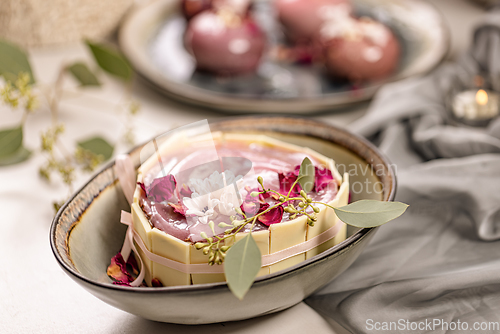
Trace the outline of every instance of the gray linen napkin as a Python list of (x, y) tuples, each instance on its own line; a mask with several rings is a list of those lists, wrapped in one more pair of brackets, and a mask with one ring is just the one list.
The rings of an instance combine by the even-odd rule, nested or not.
[[(486, 71), (491, 74), (493, 87), (500, 92), (500, 9), (489, 14), (475, 32), (471, 51), (454, 64), (446, 64), (429, 76), (388, 85), (378, 94), (366, 116), (352, 125), (352, 130), (371, 138), (376, 138), (380, 148), (397, 165), (398, 181), (397, 200), (411, 204), (408, 212), (397, 220), (380, 228), (373, 240), (355, 263), (342, 275), (305, 302), (324, 316), (331, 318), (353, 333), (500, 333), (500, 118), (485, 129), (457, 127), (450, 124), (444, 98), (452, 85), (458, 80), (467, 80), (471, 74)], [(383, 325), (394, 326), (385, 330)]]

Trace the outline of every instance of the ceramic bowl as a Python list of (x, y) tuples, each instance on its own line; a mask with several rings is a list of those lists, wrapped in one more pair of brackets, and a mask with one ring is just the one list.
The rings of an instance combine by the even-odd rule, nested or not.
[[(119, 222), (121, 210), (130, 210), (114, 171), (114, 163), (110, 163), (75, 194), (60, 210), (53, 221), (50, 233), (51, 247), (57, 260), (65, 272), (75, 281), (97, 297), (113, 306), (128, 312), (148, 319), (165, 322), (185, 324), (198, 324), (242, 320), (279, 311), (295, 305), (338, 276), (357, 258), (374, 234), (377, 229), (348, 229), (347, 240), (318, 255), (288, 269), (258, 278), (242, 302), (233, 296), (225, 282), (217, 283), (156, 288), (135, 288), (113, 285), (105, 273), (110, 260), (120, 249), (124, 239), (126, 227)], [(279, 117), (245, 117), (220, 120), (210, 123), (211, 130), (263, 134), (288, 142), (311, 148), (335, 160), (341, 173), (349, 171), (352, 200), (366, 199), (393, 200), (396, 186), (395, 174), (389, 162), (366, 140), (337, 127), (306, 119)], [(140, 146), (129, 153), (138, 168)], [(218, 312), (212, 312), (215, 303), (224, 307)]]

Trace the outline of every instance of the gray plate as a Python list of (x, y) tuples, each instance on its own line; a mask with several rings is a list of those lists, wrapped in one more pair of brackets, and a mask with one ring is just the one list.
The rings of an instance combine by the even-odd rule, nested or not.
[[(243, 300), (239, 301), (229, 290), (226, 283), (216, 283), (156, 288), (136, 288), (113, 285), (105, 273), (111, 258), (120, 250), (125, 234), (125, 225), (120, 224), (120, 210), (130, 210), (114, 171), (114, 163), (110, 163), (71, 198), (57, 214), (51, 226), (50, 239), (52, 250), (58, 262), (69, 276), (98, 298), (120, 309), (145, 318), (158, 321), (185, 324), (197, 324), (241, 320), (275, 312), (293, 306), (338, 276), (356, 259), (372, 237), (377, 229), (348, 229), (348, 239), (326, 251), (287, 269), (258, 278)], [(389, 162), (367, 141), (336, 127), (309, 120), (297, 118), (246, 117), (219, 121), (210, 124), (211, 130), (263, 134), (288, 142), (311, 148), (324, 155), (335, 159), (341, 173), (350, 172), (351, 195), (353, 200), (366, 199), (394, 200), (396, 182), (394, 172)], [(140, 162), (139, 154), (142, 147), (138, 147), (129, 153), (137, 168)], [(214, 302), (225, 307), (219, 312), (212, 312)], [(383, 193), (375, 191), (381, 183)]]
[[(347, 82), (336, 81), (326, 76), (322, 68), (313, 66), (289, 65), (265, 59), (256, 74), (229, 79), (195, 71), (195, 62), (182, 45), (182, 37), (186, 22), (179, 14), (178, 1), (168, 0), (159, 0), (137, 9), (130, 14), (121, 27), (119, 42), (123, 51), (140, 74), (162, 92), (177, 99), (201, 106), (227, 111), (239, 112), (280, 113), (306, 113), (337, 108), (371, 98), (382, 84), (425, 73), (434, 68), (445, 56), (449, 48), (449, 40), (448, 31), (442, 17), (432, 5), (416, 0), (353, 0), (357, 14), (372, 17), (390, 26), (401, 43), (403, 52), (397, 72), (387, 80), (354, 87)], [(268, 34), (271, 44), (280, 42), (281, 31), (273, 19), (272, 7), (269, 1), (255, 1), (256, 16)]]

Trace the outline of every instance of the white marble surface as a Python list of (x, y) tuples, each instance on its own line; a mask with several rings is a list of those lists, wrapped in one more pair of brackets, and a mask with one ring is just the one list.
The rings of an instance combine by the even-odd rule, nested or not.
[[(3, 215), (0, 221), (0, 313), (0, 333), (153, 333), (168, 332), (191, 333), (343, 333), (335, 325), (324, 319), (303, 303), (281, 313), (241, 322), (201, 326), (184, 326), (156, 323), (139, 318), (116, 309), (95, 298), (72, 281), (58, 266), (49, 247), (48, 233), (53, 214), (51, 202), (66, 197), (68, 191), (55, 180), (50, 185), (38, 178), (38, 168), (45, 161), (41, 153), (35, 153), (31, 159), (21, 164), (0, 168), (0, 211)], [(124, 127), (123, 120), (113, 110), (113, 104), (120, 101), (122, 93), (120, 85), (107, 79), (102, 90), (88, 90), (78, 94), (68, 94), (61, 104), (60, 118), (66, 125), (65, 143), (70, 146), (76, 140), (95, 134), (106, 134), (107, 139), (114, 142), (120, 139)], [(211, 119), (226, 115), (176, 103), (158, 94), (139, 80), (134, 83), (133, 95), (142, 105), (142, 113), (138, 116), (137, 129), (138, 141), (142, 141), (173, 127), (207, 118)], [(467, 47), (472, 28), (483, 10), (464, 0), (428, 0), (442, 11), (452, 30), (452, 57)], [(30, 50), (30, 56), (38, 81), (47, 84), (54, 81), (60, 64), (88, 58), (87, 50), (80, 45), (70, 45), (64, 47)], [(25, 146), (34, 149), (39, 148), (39, 133), (50, 125), (49, 113), (42, 110), (30, 116), (25, 128)], [(367, 103), (345, 110), (317, 115), (313, 118), (344, 126), (365, 113)], [(20, 111), (12, 112), (4, 107), (0, 107), (0, 128), (18, 123), (21, 116)], [(77, 186), (82, 185), (89, 176), (85, 175), (78, 177)], [(69, 79), (66, 85), (68, 91), (77, 91)], [(116, 152), (124, 152), (127, 148), (123, 145), (119, 145)]]

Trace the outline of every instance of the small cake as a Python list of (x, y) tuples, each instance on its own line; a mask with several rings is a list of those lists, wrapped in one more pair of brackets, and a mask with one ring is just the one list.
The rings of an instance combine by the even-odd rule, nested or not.
[(349, 0), (276, 0), (275, 5), (278, 18), (283, 27), (287, 37), (292, 43), (306, 44), (310, 43), (312, 38), (316, 36), (323, 23), (328, 20), (334, 20), (340, 16), (350, 15), (352, 8)]
[[(185, 264), (205, 264), (210, 261), (209, 256), (197, 248), (197, 244), (215, 236), (222, 237), (234, 229), (236, 222), (243, 217), (258, 217), (254, 224), (243, 225), (237, 233), (223, 241), (229, 247), (251, 231), (262, 255), (272, 254), (309, 240), (339, 224), (339, 231), (334, 237), (310, 250), (261, 268), (259, 276), (265, 275), (290, 267), (326, 250), (345, 239), (346, 233), (345, 225), (336, 217), (335, 212), (321, 204), (312, 204), (308, 214), (317, 214), (314, 224), (310, 224), (308, 216), (284, 211), (283, 196), (299, 196), (300, 186), (295, 185), (301, 161), (308, 156), (316, 171), (312, 189), (308, 194), (313, 203), (317, 201), (337, 207), (347, 205), (349, 182), (347, 173), (342, 177), (338, 172), (332, 160), (312, 150), (283, 142), (266, 136), (229, 133), (214, 133), (210, 136), (201, 136), (187, 139), (182, 133), (166, 140), (140, 168), (132, 207), (133, 227), (149, 251), (160, 256)], [(184, 273), (151, 261), (139, 250), (146, 271), (145, 280), (148, 285), (185, 285), (224, 281), (224, 274), (201, 274)]]
[(328, 71), (332, 76), (340, 78), (345, 78), (353, 82), (375, 80), (384, 78), (393, 73), (398, 65), (400, 54), (400, 48), (399, 43), (390, 29), (381, 23), (367, 18), (363, 18), (359, 19), (347, 16), (340, 20), (330, 21), (324, 23), (320, 31), (319, 42), (323, 50), (323, 55), (324, 63)]
[(258, 25), (250, 15), (240, 15), (230, 10), (222, 9), (217, 11), (206, 11), (193, 18), (189, 23), (185, 36), (185, 45), (188, 51), (192, 54), (196, 61), (197, 69), (219, 74), (228, 75), (233, 75), (246, 73), (255, 71), (259, 64), (266, 45), (266, 39), (264, 34)]

